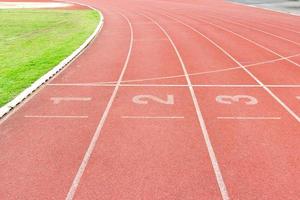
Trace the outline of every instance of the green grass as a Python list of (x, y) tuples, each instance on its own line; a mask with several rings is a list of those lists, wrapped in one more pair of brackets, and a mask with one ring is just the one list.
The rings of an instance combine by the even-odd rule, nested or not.
[(95, 29), (99, 21), (99, 15), (96, 11), (86, 10), (0, 10), (0, 107), (11, 100), (26, 88), (30, 86), (35, 81), (50, 70), (80, 46), (90, 35)]

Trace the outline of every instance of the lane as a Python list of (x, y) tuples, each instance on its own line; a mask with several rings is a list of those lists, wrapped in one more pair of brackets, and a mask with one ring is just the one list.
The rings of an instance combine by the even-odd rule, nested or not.
[[(0, 199), (63, 199), (67, 193), (83, 156), (98, 123), (112, 94), (113, 88), (90, 88), (62, 87), (48, 86), (46, 85), (35, 95), (22, 105), (20, 108), (7, 118), (1, 121), (0, 128), (0, 164), (1, 168), (0, 173)], [(52, 82), (57, 83), (67, 81), (86, 81), (93, 81), (94, 77), (91, 73), (99, 78), (104, 77), (102, 80), (116, 80), (117, 73), (110, 72), (104, 76), (98, 75), (107, 68), (114, 68), (114, 71), (119, 71), (121, 65), (117, 66), (112, 60), (102, 59), (97, 59), (103, 55), (107, 47), (107, 52), (116, 51), (115, 59), (124, 62), (126, 54), (118, 53), (129, 47), (128, 46), (129, 31), (128, 26), (122, 17), (107, 11), (106, 20), (112, 24), (105, 25), (103, 30), (112, 29), (114, 25), (118, 25), (121, 31), (117, 33), (122, 40), (113, 40), (118, 35), (103, 36), (100, 34), (95, 41), (82, 55), (65, 70), (58, 75)], [(89, 75), (87, 76), (85, 65), (89, 70)], [(101, 45), (106, 44), (105, 48)], [(107, 58), (112, 55), (106, 55)], [(123, 42), (127, 39), (127, 43)]]
[[(171, 87), (122, 87), (102, 132), (101, 139), (98, 143), (82, 178), (74, 199), (99, 199), (174, 199), (178, 198), (197, 199), (201, 197), (220, 200), (221, 196), (216, 180), (210, 159), (212, 149), (207, 150), (205, 142), (201, 134), (200, 122), (196, 118), (201, 117), (195, 110), (196, 102), (192, 99), (191, 92), (192, 88), (184, 87), (177, 88)], [(133, 60), (137, 56), (142, 54), (156, 59), (152, 60), (153, 65), (147, 65), (155, 70), (157, 64), (165, 62), (160, 58), (155, 57), (156, 53), (165, 55), (169, 53), (168, 58), (173, 58), (174, 65), (162, 65), (163, 69), (155, 72), (164, 77), (170, 71), (180, 71), (184, 74), (184, 66), (178, 58), (171, 41), (160, 40), (161, 46), (153, 45), (154, 51), (144, 47), (148, 45), (148, 39), (162, 37), (162, 32), (151, 19), (134, 14), (127, 14), (132, 22), (134, 31), (140, 33), (134, 36), (134, 46), (130, 62), (125, 76), (131, 77), (143, 73), (143, 67), (138, 67), (144, 63), (141, 59)], [(201, 120), (202, 131), (206, 127)], [(222, 186), (222, 194), (227, 189)], [(150, 38), (147, 32), (153, 33)], [(148, 29), (144, 28), (147, 23)], [(185, 79), (190, 80), (185, 75)], [(228, 199), (225, 195), (224, 199)]]

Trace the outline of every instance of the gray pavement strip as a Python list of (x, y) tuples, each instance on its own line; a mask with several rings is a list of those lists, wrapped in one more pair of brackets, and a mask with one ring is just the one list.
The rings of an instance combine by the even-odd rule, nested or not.
[(270, 9), (276, 11), (284, 12), (293, 14), (298, 15), (300, 15), (300, 0), (231, 0), (229, 1), (240, 3), (251, 5), (258, 7)]

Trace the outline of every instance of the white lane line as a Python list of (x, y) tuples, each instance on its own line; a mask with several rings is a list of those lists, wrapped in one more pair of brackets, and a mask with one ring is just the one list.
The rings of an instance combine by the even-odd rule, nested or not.
[[(291, 43), (297, 46), (300, 46), (300, 43), (293, 41), (289, 39), (285, 38), (281, 36), (276, 35), (272, 33), (259, 29), (249, 25), (242, 24), (238, 22), (235, 21), (234, 23), (232, 20), (226, 20), (214, 17), (215, 19), (229, 22), (230, 23), (238, 25), (244, 27), (248, 29), (251, 29), (256, 31), (261, 32), (265, 34), (270, 35), (277, 38)], [(213, 16), (208, 16), (211, 17)]]
[(54, 116), (50, 115), (52, 116), (48, 115), (26, 115), (23, 117), (28, 118), (58, 118), (69, 119), (67, 118), (72, 119), (77, 119), (75, 118), (81, 119), (88, 118), (88, 116), (66, 116), (52, 115)]
[(205, 35), (193, 27), (187, 24), (176, 18), (166, 14), (161, 14), (168, 17), (172, 19), (177, 21), (183, 25), (187, 27), (200, 35), (205, 38), (217, 48), (221, 51), (232, 60), (236, 63), (242, 68), (243, 68), (245, 72), (249, 75), (264, 89), (280, 104), (283, 108), (299, 122), (300, 122), (300, 117), (293, 111), (278, 97), (265, 85), (253, 74), (238, 61), (230, 54), (224, 49), (220, 46)]
[(58, 104), (63, 101), (91, 101), (92, 98), (88, 97), (51, 97), (50, 100), (53, 101), (53, 104)]
[(226, 120), (279, 120), (282, 118), (280, 117), (243, 117), (238, 116), (234, 117), (217, 117), (217, 119)]
[[(118, 84), (111, 84), (91, 83), (58, 83), (56, 84), (47, 84), (50, 86), (69, 86), (88, 87), (114, 87)], [(242, 87), (249, 88), (262, 88), (262, 86), (260, 85), (246, 84), (240, 84), (242, 85), (236, 84), (227, 84), (229, 85), (224, 84), (218, 85), (220, 84), (194, 84), (191, 86), (196, 87), (227, 87), (233, 87), (233, 88), (237, 87), (244, 88)], [(120, 84), (120, 87), (187, 87), (190, 85), (184, 84)], [(265, 85), (266, 87), (275, 88), (299, 88), (300, 86), (300, 85)]]
[(197, 115), (202, 131), (203, 136), (205, 141), (214, 171), (219, 188), (222, 196), (223, 200), (229, 200), (229, 197), (225, 183), (223, 179), (221, 171), (211, 142), (209, 136), (203, 116), (194, 90), (184, 62), (176, 46), (171, 38), (164, 28), (161, 27), (160, 24), (150, 17), (145, 15), (142, 15), (151, 21), (159, 27), (159, 28), (165, 35), (169, 40), (181, 64), (183, 72), (184, 72), (186, 80), (189, 86), (188, 85), (193, 101), (194, 105)]
[(133, 28), (131, 23), (128, 18), (124, 15), (120, 13), (120, 14), (127, 22), (129, 26), (130, 30), (130, 41), (128, 53), (120, 75), (115, 88), (114, 89), (113, 93), (107, 105), (100, 121), (95, 132), (87, 150), (82, 161), (74, 179), (68, 193), (66, 197), (66, 200), (72, 200), (74, 197), (76, 191), (80, 182), (81, 178), (90, 159), (92, 153), (95, 147), (99, 137), (102, 129), (107, 118), (110, 110), (115, 99), (120, 86), (120, 84), (127, 68), (131, 54), (133, 46)]
[(182, 116), (121, 116), (121, 118), (126, 119), (183, 119), (186, 117)]
[[(188, 18), (198, 21), (201, 21), (207, 24), (209, 24), (213, 26), (217, 27), (225, 31), (235, 35), (257, 46), (277, 56), (282, 59), (287, 61), (288, 62), (297, 66), (298, 67), (300, 67), (300, 64), (299, 64), (288, 58), (268, 48), (267, 47), (256, 42), (237, 33), (221, 26), (210, 22), (205, 18), (201, 17), (196, 18), (188, 16)], [(224, 19), (215, 18), (221, 21), (225, 21), (226, 22), (228, 20), (222, 20)], [(300, 44), (298, 45), (299, 47), (300, 45)], [(234, 22), (229, 22), (232, 23)], [(201, 18), (203, 19), (200, 19)]]
[(271, 24), (273, 25), (263, 22), (259, 22), (265, 25), (274, 27), (278, 29), (280, 29), (291, 32), (298, 34), (300, 34), (300, 31), (293, 30), (289, 28), (278, 26)]

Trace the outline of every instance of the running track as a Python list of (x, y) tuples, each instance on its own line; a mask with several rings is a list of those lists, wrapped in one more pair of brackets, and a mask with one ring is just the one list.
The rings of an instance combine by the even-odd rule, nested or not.
[(74, 62), (0, 123), (0, 199), (66, 199), (167, 200), (259, 199), (300, 200), (300, 139), (300, 21), (299, 17), (238, 5), (219, 0), (114, 0), (81, 1), (102, 10), (105, 17), (104, 28), (90, 47)]

